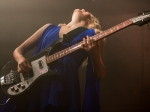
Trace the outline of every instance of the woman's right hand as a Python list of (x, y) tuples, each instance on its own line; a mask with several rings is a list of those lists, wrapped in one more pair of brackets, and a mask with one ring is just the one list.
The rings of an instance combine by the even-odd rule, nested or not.
[(45, 25), (38, 30), (26, 40), (14, 50), (13, 54), (14, 58), (18, 64), (18, 70), (16, 71), (21, 72), (26, 72), (32, 68), (29, 62), (25, 59), (23, 55), (25, 54), (32, 49), (36, 47), (41, 38), (43, 34), (43, 33), (47, 27), (51, 25), (50, 23), (49, 23)]
[(26, 59), (27, 58), (21, 57), (18, 61), (18, 70), (16, 70), (20, 73), (21, 72), (26, 72), (30, 70), (32, 69), (30, 68), (32, 68), (30, 64)]

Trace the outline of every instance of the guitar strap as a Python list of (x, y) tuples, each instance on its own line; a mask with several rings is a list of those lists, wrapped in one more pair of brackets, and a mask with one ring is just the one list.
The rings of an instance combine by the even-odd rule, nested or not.
[(77, 36), (84, 31), (88, 29), (89, 28), (83, 27), (77, 27), (79, 28), (75, 28), (75, 29), (71, 31), (66, 34), (63, 34), (63, 42), (65, 43), (69, 43), (70, 42)]
[[(77, 36), (84, 31), (88, 29), (89, 28), (83, 27), (77, 27), (79, 28), (75, 28), (75, 29), (71, 31), (66, 34), (63, 34), (63, 38), (59, 38), (57, 41), (57, 43), (61, 43), (61, 42), (65, 43), (69, 43), (70, 42)], [(46, 53), (48, 50), (48, 55), (50, 55), (50, 52), (52, 48), (51, 45), (49, 46), (45, 49)], [(54, 42), (53, 44), (55, 44)]]

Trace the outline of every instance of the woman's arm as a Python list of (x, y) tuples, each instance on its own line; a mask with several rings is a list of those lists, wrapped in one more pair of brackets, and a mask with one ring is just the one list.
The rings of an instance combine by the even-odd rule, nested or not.
[[(106, 69), (103, 62), (103, 50), (104, 40), (100, 40), (97, 42), (93, 42), (95, 41), (91, 38), (93, 37), (88, 37), (88, 35), (86, 40), (84, 37), (83, 42), (84, 40), (84, 45), (83, 45), (85, 50), (86, 50), (90, 57), (92, 59), (94, 72), (97, 77), (101, 80), (104, 78), (106, 71)], [(96, 33), (99, 33), (99, 30), (95, 30)]]
[(14, 50), (13, 54), (14, 58), (18, 64), (18, 72), (24, 72), (29, 70), (30, 68), (31, 70), (31, 67), (28, 61), (25, 59), (24, 54), (26, 53), (35, 47), (39, 41), (44, 31), (50, 24), (47, 24), (45, 25), (38, 30), (31, 36), (19, 46)]

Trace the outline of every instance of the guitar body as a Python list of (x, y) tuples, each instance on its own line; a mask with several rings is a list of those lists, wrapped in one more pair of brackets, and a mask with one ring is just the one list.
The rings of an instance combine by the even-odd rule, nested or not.
[(32, 67), (32, 70), (29, 71), (24, 73), (18, 73), (17, 70), (18, 63), (14, 60), (8, 62), (3, 68), (1, 72), (1, 79), (0, 81), (1, 87), (4, 93), (10, 97), (13, 97), (24, 94), (25, 92), (31, 90), (29, 89), (35, 86), (42, 77), (51, 76), (56, 75), (58, 73), (54, 70), (53, 70), (48, 67), (52, 65), (54, 65), (50, 63), (49, 66), (48, 66), (46, 62), (46, 57), (57, 47), (61, 45), (62, 45), (62, 39), (59, 39), (55, 41), (50, 46), (42, 51), (36, 55), (27, 60), (31, 63)]
[[(54, 61), (75, 51), (82, 48), (82, 46), (84, 43), (83, 41), (69, 47), (65, 49), (58, 51), (60, 52), (55, 53), (55, 49), (61, 49), (64, 47), (61, 47), (63, 39), (60, 38), (52, 43), (51, 45), (44, 50), (40, 52), (40, 53), (33, 57), (28, 60), (30, 62), (32, 66), (32, 70), (25, 73), (18, 73), (17, 70), (17, 64), (15, 61), (11, 61), (6, 64), (2, 70), (1, 74), (0, 83), (3, 92), (9, 96), (17, 96), (24, 93), (31, 88), (34, 84), (35, 83), (44, 76), (51, 76), (58, 73), (54, 70), (50, 69), (53, 64), (52, 64)], [(150, 22), (150, 11), (144, 11), (144, 12), (136, 17), (129, 19), (113, 27), (106, 30), (101, 33), (95, 35), (93, 38), (94, 41), (97, 41), (122, 29), (131, 25), (137, 25), (142, 26), (142, 25), (147, 23)], [(48, 66), (49, 62), (51, 64)]]

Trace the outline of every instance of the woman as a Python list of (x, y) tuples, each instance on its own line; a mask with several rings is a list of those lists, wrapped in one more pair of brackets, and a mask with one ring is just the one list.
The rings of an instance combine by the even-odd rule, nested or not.
[[(103, 79), (105, 72), (105, 68), (102, 57), (103, 41), (94, 42), (91, 36), (96, 35), (94, 34), (100, 33), (100, 26), (98, 20), (91, 14), (83, 9), (75, 9), (73, 13), (71, 22), (65, 25), (57, 26), (49, 23), (45, 25), (35, 32), (35, 33), (19, 46), (15, 49), (13, 54), (14, 58), (18, 64), (18, 72), (25, 72), (33, 68), (23, 55), (33, 48), (36, 47), (34, 54), (35, 55), (41, 51), (46, 48), (53, 42), (59, 38), (64, 38), (63, 36), (69, 32), (79, 27), (84, 27), (89, 28), (75, 37), (69, 42), (64, 42), (63, 48), (66, 48), (75, 44), (83, 40), (82, 49), (76, 51), (60, 59), (55, 62), (54, 69), (56, 69), (58, 73), (58, 77), (52, 79), (48, 78), (44, 80), (45, 81), (38, 85), (37, 89), (33, 90), (27, 94), (29, 98), (20, 99), (16, 99), (11, 101), (5, 106), (4, 106), (2, 110), (13, 110), (14, 112), (19, 111), (34, 112), (32, 111), (39, 112), (37, 111), (46, 112), (56, 111), (71, 112), (77, 112), (81, 111), (90, 112), (100, 112), (99, 101), (99, 80)], [(88, 58), (88, 60), (85, 92), (84, 96), (83, 107), (81, 107), (80, 91), (79, 84), (78, 69), (86, 58)], [(7, 105), (9, 105), (9, 109), (6, 109)]]

